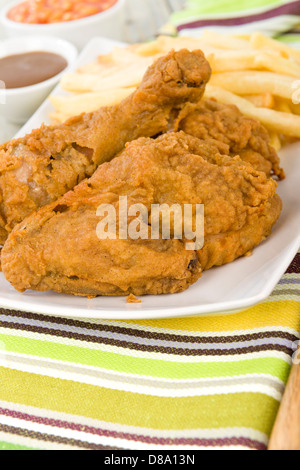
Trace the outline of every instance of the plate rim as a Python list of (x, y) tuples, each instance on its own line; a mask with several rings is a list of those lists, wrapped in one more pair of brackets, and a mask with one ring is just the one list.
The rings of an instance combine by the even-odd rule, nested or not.
[[(151, 308), (141, 311), (139, 308), (141, 304), (124, 304), (126, 309), (114, 309), (114, 314), (107, 309), (105, 316), (101, 316), (101, 312), (106, 310), (88, 309), (79, 308), (74, 316), (74, 306), (69, 307), (63, 306), (50, 305), (46, 303), (38, 309), (25, 306), (21, 300), (18, 301), (6, 299), (3, 306), (3, 301), (0, 295), (0, 308), (15, 311), (22, 311), (28, 313), (40, 314), (45, 316), (84, 319), (113, 320), (144, 320), (174, 318), (201, 316), (215, 316), (232, 315), (244, 311), (261, 303), (267, 300), (282, 277), (282, 269), (285, 273), (300, 248), (300, 234), (289, 249), (289, 256), (286, 256), (285, 261), (275, 278), (267, 284), (264, 290), (259, 294), (240, 300), (220, 302), (212, 304), (208, 307), (203, 306), (177, 307), (178, 308), (171, 307), (163, 309)], [(125, 297), (122, 297), (126, 303)], [(59, 308), (60, 312), (56, 312)], [(173, 310), (171, 314), (169, 310)]]

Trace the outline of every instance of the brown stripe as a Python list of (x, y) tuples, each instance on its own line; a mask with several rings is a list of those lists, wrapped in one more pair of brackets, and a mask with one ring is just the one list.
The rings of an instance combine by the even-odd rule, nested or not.
[(298, 253), (295, 258), (294, 260), (290, 266), (287, 271), (288, 274), (299, 274), (300, 272), (300, 253)]
[[(289, 333), (280, 331), (255, 333), (247, 335), (204, 337), (188, 336), (164, 333), (159, 333), (120, 327), (87, 323), (77, 320), (68, 319), (16, 311), (6, 311), (0, 308), (0, 314), (14, 318), (22, 318), (39, 322), (45, 322), (53, 324), (62, 325), (102, 332), (107, 332), (141, 338), (156, 340), (177, 342), (179, 343), (202, 344), (240, 342), (262, 339), (276, 338), (285, 339), (292, 342), (297, 341), (298, 337)], [(49, 329), (44, 327), (33, 327), (37, 333), (48, 333)], [(71, 334), (76, 340), (76, 334), (81, 341), (82, 336), (88, 338), (94, 338), (93, 335), (88, 336), (72, 332)], [(22, 325), (14, 324), (14, 328), (18, 329)], [(58, 334), (62, 331), (53, 329), (53, 331)]]
[(97, 344), (103, 344), (117, 347), (127, 349), (145, 352), (150, 352), (182, 356), (227, 356), (247, 354), (255, 352), (268, 351), (275, 351), (284, 352), (285, 354), (292, 355), (294, 351), (293, 349), (282, 345), (274, 344), (260, 345), (242, 348), (234, 348), (226, 350), (218, 349), (204, 350), (166, 347), (132, 343), (115, 339), (94, 337), (65, 331), (56, 331), (43, 328), (34, 327), (29, 325), (22, 325), (5, 322), (0, 322), (0, 326), (9, 329), (15, 329), (37, 333), (46, 334), (52, 336), (62, 337)]
[[(19, 436), (40, 441), (61, 444), (87, 450), (94, 450), (125, 451), (127, 450), (116, 447), (102, 446), (103, 445), (92, 444), (78, 440), (64, 438), (57, 436), (46, 434), (0, 424), (0, 431)], [(255, 450), (266, 450), (266, 446), (261, 442), (246, 438), (236, 438), (215, 439), (166, 439), (164, 444), (160, 443), (159, 440), (155, 440), (154, 445), (166, 445), (166, 447), (172, 445), (180, 446), (184, 449), (184, 446), (207, 447), (220, 447), (218, 448), (234, 446), (234, 447), (241, 446)]]
[(166, 438), (152, 437), (145, 435), (130, 434), (122, 432), (112, 431), (74, 423), (42, 417), (38, 417), (6, 409), (0, 409), (0, 414), (11, 417), (48, 426), (54, 426), (63, 429), (70, 429), (74, 431), (87, 433), (94, 435), (137, 442), (149, 445), (172, 446), (197, 446), (202, 447), (214, 445), (213, 443), (218, 442), (217, 446), (240, 445), (256, 449), (259, 448), (264, 444), (247, 438), (222, 438), (218, 439), (184, 438), (185, 437), (173, 438), (168, 437)]
[(0, 424), (0, 431), (10, 434), (17, 435), (23, 437), (37, 440), (47, 442), (69, 445), (70, 446), (88, 450), (123, 450), (116, 447), (112, 447), (93, 444), (85, 442), (78, 440), (64, 438), (59, 436), (55, 436), (50, 434), (45, 434), (15, 427)]

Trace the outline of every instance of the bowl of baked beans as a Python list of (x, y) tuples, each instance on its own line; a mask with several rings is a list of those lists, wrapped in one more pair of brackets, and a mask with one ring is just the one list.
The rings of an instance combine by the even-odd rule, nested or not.
[(59, 37), (70, 41), (80, 49), (84, 47), (91, 38), (98, 36), (119, 40), (122, 40), (124, 13), (126, 0), (17, 0), (9, 3), (2, 8), (0, 12), (0, 23), (8, 37), (32, 35), (42, 35)]

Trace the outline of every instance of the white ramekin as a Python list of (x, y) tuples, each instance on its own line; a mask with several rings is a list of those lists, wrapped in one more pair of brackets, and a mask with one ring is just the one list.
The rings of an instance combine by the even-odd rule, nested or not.
[(78, 54), (76, 47), (73, 44), (59, 38), (34, 36), (27, 36), (25, 37), (11, 38), (0, 42), (0, 58), (11, 55), (37, 51), (43, 51), (57, 53), (61, 55), (66, 59), (68, 66), (66, 69), (56, 76), (35, 85), (13, 89), (5, 89), (5, 84), (0, 83), (0, 115), (4, 116), (7, 121), (17, 124), (24, 124), (46, 98), (59, 82), (63, 74), (71, 64), (73, 64)]
[(80, 50), (86, 45), (89, 40), (96, 36), (105, 37), (111, 39), (121, 40), (123, 32), (123, 16), (125, 5), (127, 0), (118, 0), (116, 4), (109, 9), (100, 13), (84, 18), (77, 20), (65, 22), (48, 24), (30, 24), (20, 23), (10, 20), (7, 16), (10, 9), (14, 6), (22, 2), (22, 0), (11, 1), (0, 10), (0, 24), (8, 37), (40, 35), (59, 37), (71, 42)]

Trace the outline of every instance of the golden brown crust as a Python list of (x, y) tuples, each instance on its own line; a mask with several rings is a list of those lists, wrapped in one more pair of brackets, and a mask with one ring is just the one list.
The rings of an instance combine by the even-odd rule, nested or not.
[(202, 139), (213, 139), (229, 146), (229, 154), (233, 156), (238, 155), (245, 161), (252, 164), (255, 169), (265, 172), (269, 176), (273, 175), (281, 179), (285, 178), (284, 172), (280, 167), (280, 161), (275, 149), (271, 146), (268, 132), (260, 122), (242, 115), (236, 106), (220, 104), (213, 100), (205, 99), (198, 104), (197, 109), (192, 111), (186, 118), (181, 121), (179, 128), (189, 134)]
[[(58, 200), (30, 216), (13, 230), (3, 248), (2, 257), (3, 272), (8, 280), (19, 291), (30, 289), (45, 291), (52, 290), (69, 294), (89, 296), (98, 295), (128, 295), (161, 294), (181, 292), (197, 281), (204, 269), (229, 262), (249, 252), (269, 235), (281, 212), (281, 201), (276, 195), (277, 183), (238, 158), (220, 155), (218, 147), (211, 141), (203, 141), (180, 132), (167, 134), (156, 139), (142, 138), (127, 145), (119, 157), (99, 167), (94, 175)], [(205, 204), (205, 244), (203, 249), (197, 252), (186, 250), (185, 239), (157, 240), (99, 240), (95, 231), (100, 219), (95, 215), (100, 204), (112, 204), (118, 212), (119, 196), (127, 196), (129, 206), (136, 203), (143, 203), (151, 213), (151, 204)]]
[(131, 294), (127, 297), (126, 302), (130, 304), (133, 303), (141, 303), (141, 300), (137, 298), (137, 297), (132, 294)]
[(165, 57), (159, 59), (147, 72), (142, 83), (135, 93), (123, 101), (120, 105), (101, 109), (96, 112), (72, 118), (60, 126), (43, 126), (23, 138), (12, 141), (0, 147), (0, 244), (5, 242), (8, 233), (30, 213), (54, 201), (73, 188), (85, 178), (92, 176), (98, 165), (110, 160), (125, 147), (126, 142), (134, 140), (141, 136), (150, 137), (169, 130), (174, 120), (187, 104), (196, 103), (201, 99), (211, 72), (209, 65), (201, 51), (190, 52), (186, 50), (176, 52), (172, 51)]

